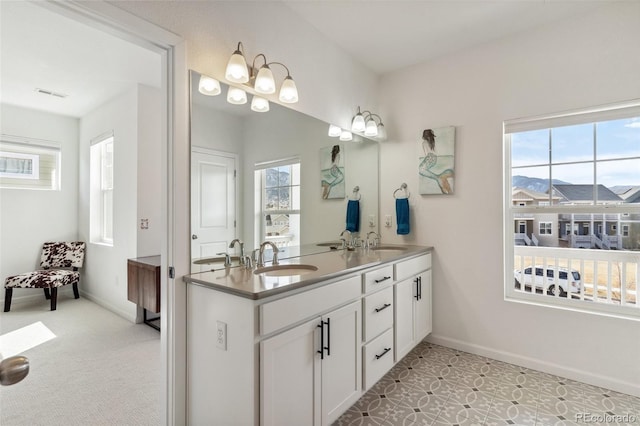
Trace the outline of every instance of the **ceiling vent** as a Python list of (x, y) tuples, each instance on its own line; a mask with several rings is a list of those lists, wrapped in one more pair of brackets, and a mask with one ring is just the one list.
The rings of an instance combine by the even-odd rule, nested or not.
[(56, 97), (61, 98), (65, 98), (69, 96), (66, 94), (61, 93), (52, 91), (50, 90), (38, 88), (37, 87), (34, 91), (38, 93)]

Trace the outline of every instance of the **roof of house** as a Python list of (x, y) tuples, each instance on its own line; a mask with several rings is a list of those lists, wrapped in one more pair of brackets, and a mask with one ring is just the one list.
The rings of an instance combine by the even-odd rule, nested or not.
[[(589, 184), (554, 184), (553, 189), (555, 192), (563, 197), (568, 201), (586, 201), (593, 200), (593, 185)], [(621, 198), (608, 188), (601, 184), (597, 186), (597, 197), (598, 201), (617, 201), (622, 202)]]
[[(546, 193), (538, 192), (527, 188), (517, 187), (512, 187), (513, 200), (531, 199), (540, 200), (548, 200), (550, 196)], [(562, 197), (555, 195), (551, 198), (558, 199)]]
[[(637, 200), (640, 195), (640, 185), (620, 185), (618, 186), (614, 186), (610, 188), (613, 192), (620, 196), (624, 200), (628, 200), (630, 197)], [(633, 201), (626, 201), (629, 202), (635, 202)]]

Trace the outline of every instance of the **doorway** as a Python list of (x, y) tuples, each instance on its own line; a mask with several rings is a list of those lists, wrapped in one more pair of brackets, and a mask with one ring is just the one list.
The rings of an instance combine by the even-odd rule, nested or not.
[[(173, 145), (175, 134), (182, 138), (187, 134), (186, 124), (175, 118), (186, 111), (186, 91), (179, 86), (175, 87), (176, 81), (185, 80), (186, 71), (179, 71), (186, 68), (184, 47), (180, 38), (140, 19), (126, 13), (114, 6), (100, 2), (77, 3), (73, 2), (41, 2), (37, 7), (42, 6), (57, 15), (65, 16), (76, 22), (103, 30), (112, 37), (131, 41), (161, 56), (161, 63), (158, 70), (162, 77), (161, 100), (162, 117), (158, 120), (161, 131), (157, 148), (161, 155), (162, 172), (161, 179), (162, 216), (159, 225), (163, 231), (161, 251), (163, 270), (168, 271), (168, 264), (176, 264), (177, 273), (183, 273), (188, 262), (179, 255), (175, 256), (173, 248), (174, 238), (173, 228), (167, 225), (175, 220), (186, 222), (183, 218), (174, 216), (174, 203), (182, 203), (174, 197), (174, 188), (173, 173), (174, 167), (188, 167), (188, 163), (181, 163), (187, 156)], [(169, 423), (180, 423), (184, 420), (183, 409), (179, 406), (184, 405), (184, 395), (180, 393), (180, 385), (174, 391), (174, 383), (184, 380), (184, 374), (178, 366), (184, 363), (174, 363), (175, 357), (180, 358), (183, 351), (175, 342), (174, 327), (181, 328), (180, 324), (183, 306), (175, 307), (176, 290), (167, 285), (167, 276), (162, 274), (162, 298), (163, 312), (170, 311), (172, 320), (163, 328), (161, 340), (161, 368), (155, 373), (161, 376), (162, 407), (167, 410), (160, 415)], [(7, 86), (3, 85), (3, 98), (6, 93)], [(108, 56), (103, 57), (108, 63)], [(3, 57), (5, 45), (3, 42)], [(167, 321), (163, 317), (163, 324)], [(174, 263), (176, 257), (179, 261)]]
[[(202, 148), (193, 148), (191, 158), (191, 198), (192, 202), (191, 219), (192, 228), (191, 243), (191, 256), (194, 261), (205, 258), (218, 256), (229, 251), (228, 245), (236, 236), (236, 156), (232, 154), (222, 153)], [(195, 273), (200, 267), (207, 271), (211, 267), (205, 263), (201, 265), (194, 263), (191, 268)]]

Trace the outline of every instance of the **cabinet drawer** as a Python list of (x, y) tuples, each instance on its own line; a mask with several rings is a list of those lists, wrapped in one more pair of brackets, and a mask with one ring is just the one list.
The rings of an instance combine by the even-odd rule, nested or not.
[(372, 386), (392, 368), (393, 364), (393, 330), (389, 328), (386, 332), (363, 347), (364, 381), (364, 392)]
[(363, 299), (363, 314), (364, 334), (363, 332), (364, 341), (366, 342), (377, 336), (393, 325), (393, 287), (387, 287), (386, 289), (368, 296)]
[(361, 276), (355, 276), (337, 282), (281, 299), (260, 306), (260, 334), (267, 334), (310, 317), (317, 315), (333, 307), (357, 298), (361, 295)]
[(365, 273), (363, 274), (364, 278), (364, 292), (367, 293), (381, 289), (393, 283), (393, 265), (388, 265)]
[(431, 254), (429, 253), (405, 261), (399, 262), (395, 264), (395, 280), (400, 281), (413, 276), (419, 273), (431, 268)]

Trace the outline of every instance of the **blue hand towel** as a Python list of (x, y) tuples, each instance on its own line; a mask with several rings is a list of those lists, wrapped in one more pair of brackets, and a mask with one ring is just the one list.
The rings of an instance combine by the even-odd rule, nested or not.
[(397, 235), (405, 235), (409, 234), (410, 230), (409, 219), (409, 205), (408, 198), (400, 198), (396, 200), (396, 205), (397, 227)]
[(348, 202), (346, 216), (346, 229), (351, 232), (359, 232), (359, 224), (360, 220), (359, 215), (359, 200), (349, 200)]

